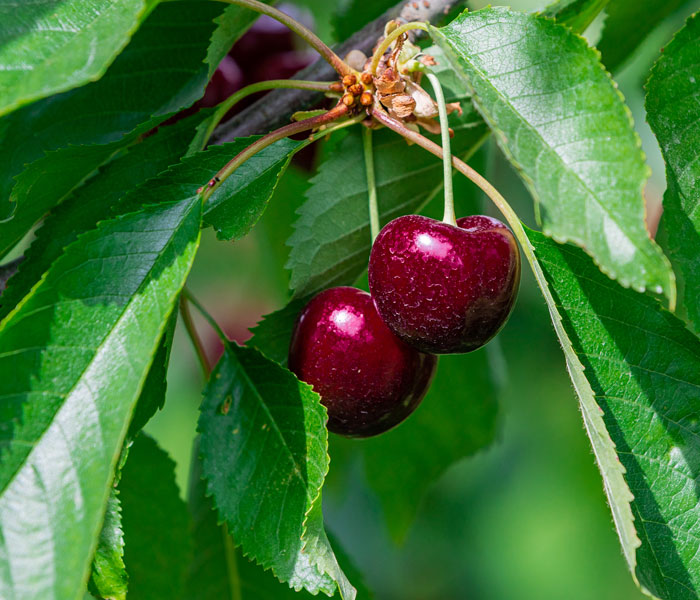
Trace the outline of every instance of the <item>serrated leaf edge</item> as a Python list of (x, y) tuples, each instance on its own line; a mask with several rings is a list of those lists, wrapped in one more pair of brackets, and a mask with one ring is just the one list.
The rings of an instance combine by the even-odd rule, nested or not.
[[(179, 290), (172, 295), (170, 310), (159, 326), (159, 331), (150, 353), (151, 357), (149, 364), (140, 378), (137, 392), (132, 403), (131, 412), (132, 412), (141, 390), (148, 375), (149, 369), (158, 347), (158, 343), (164, 332), (168, 321), (175, 307), (175, 300), (179, 294)], [(113, 487), (110, 480), (110, 484), (106, 486), (101, 509), (101, 517), (98, 528), (93, 536), (93, 542), (89, 552), (90, 560), (86, 562), (82, 578), (83, 585), (86, 586), (92, 570), (92, 562), (98, 543), (98, 534), (103, 522), (107, 504)], [(111, 459), (110, 470), (113, 482), (115, 470), (120, 458), (124, 441), (129, 427), (130, 419), (126, 419), (122, 426), (120, 434), (120, 441), (117, 445)], [(9, 320), (29, 299), (33, 297), (36, 291), (45, 280), (50, 271), (46, 271), (41, 278), (30, 291), (6, 317), (0, 323), (0, 334)], [(80, 242), (82, 238), (101, 228), (102, 223), (122, 220), (143, 212), (147, 207), (159, 207), (163, 204), (156, 204), (143, 205), (140, 209), (101, 222), (96, 229), (81, 234), (68, 248)], [(22, 467), (26, 464), (26, 460), (31, 454), (30, 452), (20, 465), (8, 482), (0, 491), (1, 496)], [(201, 238), (201, 226), (195, 242), (198, 246)], [(97, 348), (96, 353), (101, 348), (105, 341), (104, 339)], [(26, 409), (26, 402), (22, 407), (23, 417)], [(66, 394), (70, 395), (75, 386)], [(118, 320), (124, 318), (122, 313)], [(176, 204), (184, 200), (171, 203)]]
[(617, 456), (616, 446), (608, 432), (603, 419), (604, 412), (595, 400), (595, 395), (584, 373), (585, 368), (576, 354), (565, 330), (553, 296), (528, 236), (529, 251), (525, 252), (548, 308), (553, 325), (566, 359), (567, 370), (578, 397), (585, 428), (590, 441), (603, 482), (605, 492), (625, 558), (635, 584), (647, 595), (653, 596), (639, 581), (636, 574), (636, 551), (641, 545), (634, 523), (635, 519), (631, 507), (634, 497), (625, 479), (626, 470)]
[[(99, 80), (105, 73), (109, 67), (129, 42), (134, 34), (140, 27), (144, 19), (153, 9), (156, 5), (150, 0), (141, 0), (141, 9), (134, 16), (134, 23), (132, 27), (124, 31), (121, 44), (115, 46), (112, 54), (96, 72), (95, 74), (82, 80), (82, 82), (71, 84), (65, 84), (57, 86), (48, 92), (41, 92), (26, 96), (17, 100), (13, 103), (6, 106), (0, 110), (0, 117), (7, 115), (23, 106), (27, 105), (46, 97), (68, 91), (92, 82)], [(89, 26), (82, 30), (92, 29), (95, 21), (92, 21)], [(107, 8), (110, 10), (117, 5), (113, 4)], [(46, 62), (53, 62), (49, 58)]]
[[(278, 575), (274, 566), (264, 564), (254, 555), (240, 544), (233, 540), (235, 546), (239, 548), (243, 556), (265, 571), (271, 571), (277, 580), (288, 585), (297, 592), (305, 588), (301, 586), (293, 586)], [(217, 526), (225, 528), (228, 534), (228, 524), (216, 501), (216, 496), (211, 487), (211, 483), (204, 473), (204, 468), (200, 477), (205, 483), (205, 497), (210, 499), (217, 516)], [(261, 356), (266, 360), (273, 363), (283, 369), (289, 371), (272, 359), (268, 357), (256, 347), (242, 346), (242, 348), (253, 351)], [(313, 505), (313, 500), (305, 512), (300, 539), (302, 541), (306, 532), (306, 524)], [(311, 386), (297, 379), (306, 388), (319, 398), (319, 404), (322, 408), (323, 414), (327, 416), (326, 408), (320, 403), (320, 396), (314, 392)], [(224, 344), (226, 352), (231, 352), (239, 363), (238, 359), (233, 352), (233, 343), (228, 341)], [(203, 464), (205, 458), (200, 446), (198, 458)], [(328, 440), (326, 435), (325, 449), (326, 455), (329, 459), (328, 454)], [(321, 493), (322, 485), (313, 498), (314, 502)], [(312, 591), (306, 590), (311, 594), (315, 596), (322, 590)], [(198, 423), (197, 431), (201, 436), (202, 432)], [(319, 575), (323, 575), (316, 565), (314, 565)], [(324, 473), (324, 481), (329, 469), (327, 467)], [(301, 551), (305, 548), (306, 544), (302, 543)], [(307, 499), (312, 497), (307, 494)], [(211, 374), (215, 376), (215, 371)], [(331, 596), (334, 594), (326, 594)], [(293, 373), (289, 372), (295, 377)]]
[[(589, 46), (587, 40), (579, 33), (557, 22), (555, 18), (539, 13), (532, 13), (531, 18), (549, 22), (564, 29), (588, 50), (592, 52), (598, 66), (606, 75), (614, 91), (620, 100), (635, 140), (635, 145), (641, 159), (645, 166), (646, 178), (640, 185), (639, 196), (643, 203), (643, 188), (651, 172), (642, 149), (641, 140), (634, 127), (633, 117), (617, 84), (601, 62), (601, 55), (597, 48)], [(585, 251), (604, 274), (627, 288), (631, 288), (641, 293), (648, 289), (645, 285), (635, 284), (612, 269), (603, 267), (597, 259), (580, 239), (554, 234), (550, 228), (543, 227), (543, 234), (560, 243), (572, 242)], [(539, 211), (540, 199), (533, 182), (513, 156), (504, 142), (502, 132), (492, 129), (501, 149), (525, 182), (534, 200), (537, 219), (540, 223)], [(666, 267), (667, 281), (667, 288), (661, 290), (657, 288), (650, 291), (657, 293), (665, 292), (672, 310), (676, 304), (676, 288), (675, 275), (668, 259), (653, 239), (649, 236), (651, 247), (655, 248), (657, 256)], [(434, 42), (442, 47), (448, 59), (454, 67), (454, 54), (440, 29), (430, 25), (429, 30)], [(487, 7), (476, 12), (487, 10), (498, 12), (511, 12), (505, 7)], [(474, 104), (488, 125), (489, 121), (484, 114), (482, 104), (476, 100)], [(467, 89), (471, 96), (478, 100), (479, 96), (471, 89)], [(438, 41), (437, 36), (448, 47), (446, 48)], [(644, 204), (645, 222), (646, 220), (646, 208)], [(634, 247), (639, 252), (638, 246), (635, 242)], [(605, 204), (599, 204), (605, 211)], [(539, 138), (539, 133), (533, 130)]]

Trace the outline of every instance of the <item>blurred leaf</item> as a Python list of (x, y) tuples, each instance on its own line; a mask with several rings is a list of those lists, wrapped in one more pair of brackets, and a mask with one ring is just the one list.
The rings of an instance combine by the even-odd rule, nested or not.
[(117, 2), (110, 0), (50, 0), (46, 2), (17, 2), (10, 0), (1, 0), (0, 5), (0, 21), (4, 25), (0, 32), (0, 116), (26, 103), (99, 79), (126, 43), (154, 2), (142, 0), (124, 0)]
[(633, 128), (629, 112), (612, 82), (583, 38), (543, 17), (514, 12), (503, 7), (463, 14), (443, 29), (430, 28), (433, 36), (448, 54), (506, 155), (518, 170), (535, 199), (537, 216), (545, 234), (561, 242), (572, 241), (591, 254), (604, 272), (625, 286), (665, 293), (672, 305), (675, 300), (675, 282), (668, 260), (650, 238), (644, 223), (645, 210), (642, 193), (648, 170), (644, 162), (639, 139)]
[[(93, 556), (94, 542), (100, 531), (114, 471), (134, 405), (176, 299), (191, 266), (199, 239), (202, 203), (196, 195), (173, 202), (164, 194), (159, 205), (102, 222), (97, 229), (81, 236), (55, 263), (17, 308), (0, 323), (0, 371), (13, 373), (12, 377), (0, 378), (0, 396), (6, 399), (0, 407), (0, 450), (0, 598), (73, 598), (83, 591)], [(46, 552), (46, 543), (51, 543), (52, 552)]]
[(700, 79), (700, 19), (693, 15), (668, 45), (656, 63), (647, 84), (646, 108), (648, 121), (658, 140), (665, 159), (668, 185), (664, 198), (664, 210), (657, 238), (669, 257), (676, 271), (679, 291), (679, 313), (691, 322), (696, 333), (700, 333), (700, 217), (700, 165), (697, 158), (700, 153), (700, 106), (697, 101), (698, 83)]
[(607, 15), (602, 33), (597, 47), (601, 54), (601, 59), (606, 68), (611, 72), (619, 69), (625, 61), (662, 20), (684, 4), (688, 0), (665, 0), (661, 2), (654, 0), (614, 0), (608, 3), (606, 11)]
[(101, 532), (98, 538), (98, 543), (93, 562), (93, 569), (89, 586), (94, 586), (96, 595), (113, 600), (125, 600), (127, 591), (127, 576), (123, 560), (124, 548), (124, 541), (121, 520), (121, 510), (118, 493), (114, 488), (109, 497)]
[(313, 504), (320, 496), (320, 490), (328, 468), (326, 412), (309, 386), (300, 382), (290, 373), (251, 349), (228, 345), (211, 378), (204, 397), (198, 429), (201, 433), (200, 446), (203, 473), (219, 514), (244, 554), (296, 589), (304, 588), (314, 593), (322, 591), (331, 596), (338, 584), (345, 597), (354, 598), (354, 591), (344, 579), (343, 575), (329, 567), (328, 561), (332, 554), (324, 533), (318, 505)]
[(133, 443), (119, 483), (125, 544), (124, 560), (129, 578), (128, 595), (129, 600), (177, 599), (182, 597), (187, 565), (190, 561), (192, 549), (189, 514), (186, 505), (180, 497), (174, 474), (174, 462), (157, 444), (153, 439), (142, 433)]
[[(395, 541), (402, 542), (409, 530), (425, 492), (453, 463), (489, 445), (495, 438), (498, 412), (497, 391), (488, 352), (483, 349), (475, 353), (440, 357), (437, 374), (427, 395), (413, 415), (398, 427), (380, 436), (363, 441), (362, 448), (368, 483), (376, 492), (382, 505), (390, 534)], [(499, 351), (493, 344), (488, 347), (494, 353)]]
[[(286, 169), (294, 153), (304, 147), (309, 142), (283, 138), (259, 152), (245, 162), (217, 188), (207, 201), (205, 208), (204, 220), (206, 224), (213, 226), (219, 239), (232, 240), (239, 239), (249, 233), (264, 211), (280, 178)], [(192, 161), (206, 161), (207, 165), (216, 166), (215, 172), (232, 158), (262, 136), (254, 136), (247, 138), (238, 138), (233, 142), (220, 146), (214, 146), (199, 154)]]
[(586, 30), (599, 13), (607, 6), (610, 0), (557, 0), (545, 8), (541, 13), (543, 16), (555, 19), (560, 25), (565, 25), (575, 31), (580, 33)]
[(174, 113), (191, 104), (202, 95), (208, 71), (203, 61), (206, 56), (209, 38), (214, 28), (212, 19), (222, 11), (218, 3), (184, 1), (161, 3), (147, 19), (129, 44), (99, 81), (22, 108), (0, 120), (0, 162), (5, 166), (0, 181), (0, 219), (15, 215), (8, 221), (0, 222), (0, 256), (12, 248), (39, 219), (117, 151), (135, 140)]
[[(700, 341), (685, 328), (682, 322), (659, 306), (655, 299), (621, 288), (601, 274), (586, 255), (571, 246), (560, 246), (533, 231), (527, 231), (551, 291), (564, 330), (583, 369), (571, 373), (585, 376), (608, 432), (614, 444), (633, 498), (629, 497), (639, 540), (622, 539), (625, 555), (642, 588), (661, 599), (696, 598), (700, 583), (700, 567), (695, 559), (700, 549), (700, 490), (697, 483), (700, 473), (700, 428), (698, 424), (700, 389)], [(611, 485), (605, 467), (601, 465), (608, 495)], [(586, 422), (597, 455), (595, 433)], [(620, 506), (611, 499), (614, 516)]]
[[(367, 198), (368, 194), (360, 131), (351, 131), (321, 165), (317, 174), (312, 178), (306, 201), (299, 210), (299, 217), (295, 223), (295, 231), (288, 241), (291, 250), (287, 268), (291, 270), (291, 286), (296, 297), (309, 296), (329, 286), (352, 284), (367, 266), (371, 244)], [(407, 145), (403, 138), (387, 130), (378, 130), (373, 136), (375, 171), (380, 220), (383, 224), (403, 214), (416, 212), (442, 189), (442, 163), (419, 147)], [(451, 116), (451, 124), (456, 133), (451, 148), (455, 155), (466, 157), (472, 154), (485, 139), (487, 129), (467, 98), (461, 94), (463, 116)], [(457, 98), (447, 90), (446, 95), (450, 102)]]
[(4, 294), (8, 282), (16, 273), (23, 259), (22, 257), (17, 258), (4, 264), (0, 265), (0, 309), (1, 311), (6, 302)]
[(122, 200), (130, 191), (179, 161), (195, 134), (197, 126), (207, 114), (201, 112), (167, 127), (163, 127), (140, 143), (133, 145), (123, 154), (106, 165), (84, 185), (77, 190), (64, 202), (52, 210), (36, 233), (35, 238), (25, 254), (25, 259), (17, 273), (9, 282), (0, 307), (0, 321), (25, 296), (41, 277), (60, 256), (65, 248), (75, 241), (79, 235), (96, 227), (99, 221), (119, 213), (133, 212), (143, 205), (138, 190), (130, 194), (131, 201), (124, 207)]
[(338, 7), (332, 19), (334, 31), (337, 39), (342, 41), (347, 39), (363, 27), (380, 16), (390, 8), (396, 5), (395, 0), (376, 0), (373, 2), (367, 2), (363, 0), (345, 0), (338, 3)]

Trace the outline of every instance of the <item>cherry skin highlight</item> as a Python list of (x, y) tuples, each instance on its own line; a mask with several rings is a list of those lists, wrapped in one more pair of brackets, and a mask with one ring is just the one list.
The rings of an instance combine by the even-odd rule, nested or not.
[(516, 297), (520, 278), (520, 255), (512, 232), (501, 221), (485, 216), (470, 216), (457, 220), (457, 227), (422, 216), (408, 215), (393, 220), (383, 228), (374, 243), (369, 262), (369, 285), (377, 310), (386, 324), (399, 338), (421, 351), (438, 354), (470, 352), (482, 346), (495, 336), (508, 319)]
[(380, 318), (369, 294), (353, 287), (336, 287), (324, 291), (313, 298), (300, 313), (291, 340), (289, 354), (289, 368), (302, 380), (312, 385), (329, 413), (328, 430), (349, 437), (369, 437), (386, 431), (403, 421), (418, 405), (429, 388), (437, 362), (437, 357), (417, 351), (394, 336)]

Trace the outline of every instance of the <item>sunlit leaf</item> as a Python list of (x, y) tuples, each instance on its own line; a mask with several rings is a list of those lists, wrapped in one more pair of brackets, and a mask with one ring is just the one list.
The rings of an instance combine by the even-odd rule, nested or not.
[(545, 234), (561, 242), (572, 241), (592, 255), (602, 271), (626, 286), (666, 294), (671, 304), (675, 303), (675, 282), (669, 262), (647, 233), (642, 189), (648, 172), (629, 113), (619, 93), (598, 60), (598, 56), (580, 36), (544, 17), (514, 12), (505, 8), (491, 8), (473, 12), (465, 12), (443, 29), (430, 28), (435, 40), (446, 52), (506, 155), (517, 169), (535, 199), (537, 216)]

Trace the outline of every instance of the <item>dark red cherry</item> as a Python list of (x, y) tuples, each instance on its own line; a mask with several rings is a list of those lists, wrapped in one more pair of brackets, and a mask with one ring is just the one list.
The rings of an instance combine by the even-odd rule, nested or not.
[(394, 336), (380, 318), (369, 294), (353, 287), (335, 287), (322, 292), (313, 298), (300, 313), (292, 336), (289, 353), (289, 368), (302, 380), (312, 385), (329, 412), (328, 430), (349, 437), (367, 437), (384, 432), (401, 422), (417, 407), (427, 391), (436, 367), (437, 358), (417, 351)]
[(233, 58), (227, 55), (218, 66), (207, 86), (203, 98), (197, 103), (201, 106), (208, 107), (215, 106), (226, 99), (243, 86), (244, 77), (241, 69)]
[(520, 256), (513, 234), (502, 222), (486, 216), (471, 216), (457, 220), (458, 227), (421, 216), (410, 215), (397, 218), (386, 225), (375, 240), (369, 262), (369, 286), (377, 309), (383, 320), (398, 337), (421, 351), (439, 354), (470, 352), (487, 343), (504, 325), (513, 307), (520, 279)]

